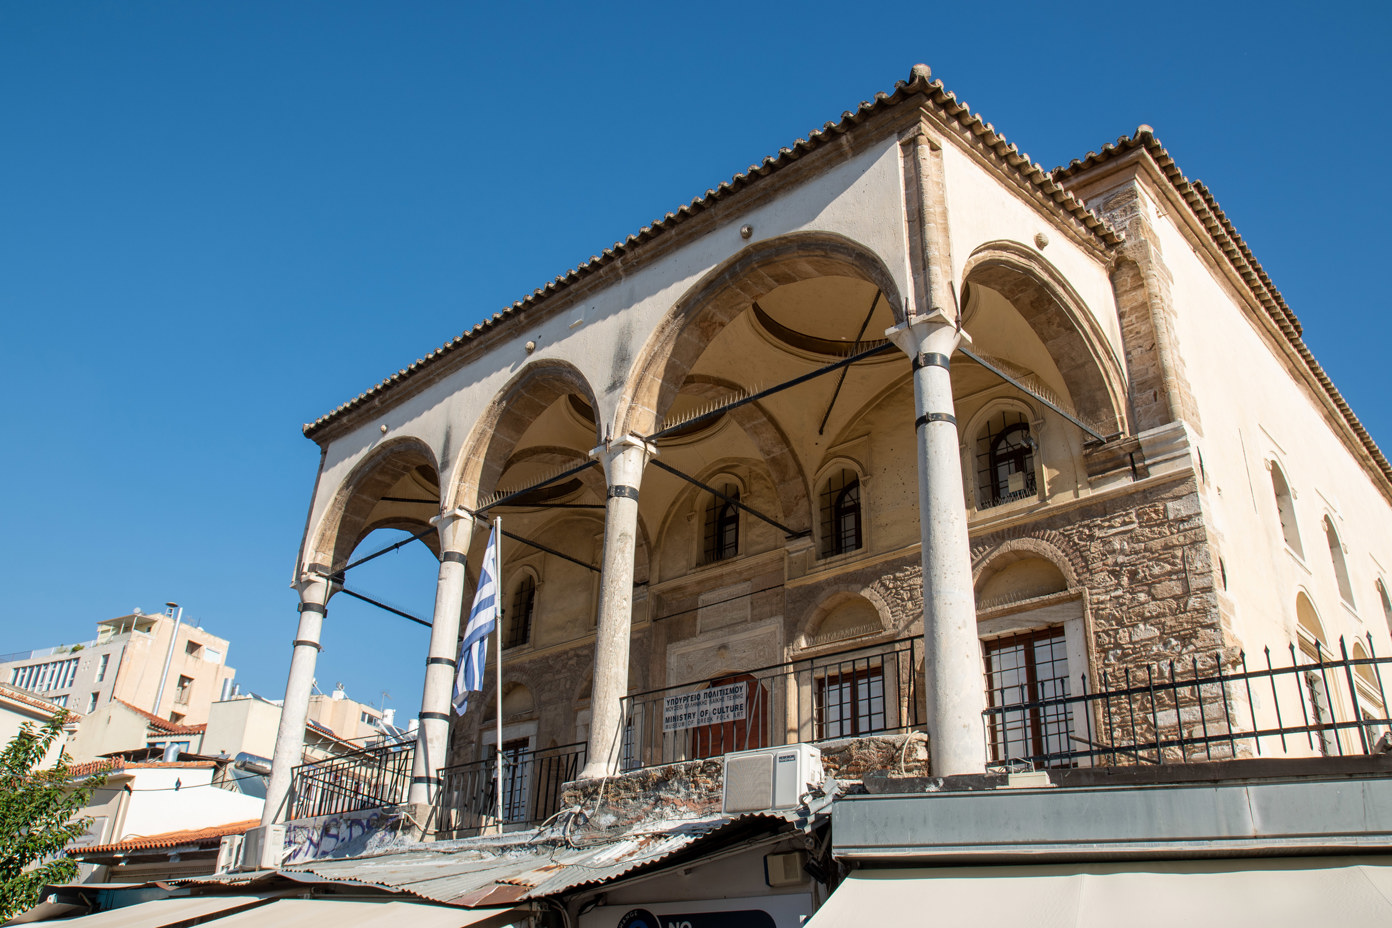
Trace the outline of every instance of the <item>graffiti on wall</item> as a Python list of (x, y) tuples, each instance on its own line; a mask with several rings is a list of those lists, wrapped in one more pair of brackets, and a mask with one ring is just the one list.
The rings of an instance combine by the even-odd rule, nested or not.
[(287, 823), (285, 835), (286, 849), (284, 864), (289, 865), (318, 859), (351, 857), (382, 850), (410, 841), (410, 822), (402, 813), (381, 809), (374, 809), (323, 816)]

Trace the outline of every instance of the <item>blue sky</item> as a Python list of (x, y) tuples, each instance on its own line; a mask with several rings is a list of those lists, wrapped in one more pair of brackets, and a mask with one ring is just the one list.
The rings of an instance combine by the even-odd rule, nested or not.
[[(1150, 123), (1188, 177), (1206, 182), (1304, 324), (1308, 342), (1379, 442), (1392, 448), (1384, 369), (1392, 327), (1378, 273), (1385, 266), (1392, 191), (1380, 172), (1390, 138), (1383, 93), (1392, 80), (1392, 14), (1383, 3), (1227, 5), (865, 4), (591, 5), (417, 3), (0, 3), (0, 357), (9, 394), (0, 568), (7, 609), (0, 652), (91, 638), (94, 621), (177, 599), (192, 619), (232, 640), (230, 659), (244, 687), (277, 697), (283, 689), (297, 602), (288, 586), (319, 456), (299, 428), (548, 280), (907, 75), (918, 60), (1046, 169)], [(339, 596), (330, 611), (318, 681), (414, 714), (428, 631)], [(436, 568), (423, 547), (375, 561), (354, 583), (420, 615), (429, 615)]]

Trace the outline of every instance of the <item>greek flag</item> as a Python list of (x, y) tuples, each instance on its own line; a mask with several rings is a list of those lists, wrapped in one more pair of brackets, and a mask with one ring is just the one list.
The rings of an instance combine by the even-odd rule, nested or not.
[(469, 693), (482, 690), (488, 640), (495, 628), (499, 614), (499, 598), (497, 580), (497, 533), (496, 525), (489, 538), (478, 585), (460, 648), (454, 691), (453, 703), (456, 713), (462, 715), (466, 711)]

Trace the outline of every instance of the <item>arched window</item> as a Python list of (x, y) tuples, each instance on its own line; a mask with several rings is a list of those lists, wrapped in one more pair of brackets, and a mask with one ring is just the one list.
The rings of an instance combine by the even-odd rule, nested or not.
[(859, 478), (855, 471), (843, 469), (829, 477), (821, 494), (821, 550), (823, 558), (858, 550), (862, 545), (861, 498)]
[(1038, 491), (1035, 472), (1035, 443), (1026, 414), (1017, 411), (1003, 410), (988, 419), (977, 441), (978, 485), (980, 492), (980, 508), (987, 508), (1036, 495)]
[(1326, 515), (1323, 524), (1332, 562), (1341, 599), (1351, 608), (1354, 604), (1353, 594), (1342, 543), (1335, 527), (1330, 517)]
[(736, 504), (740, 496), (739, 488), (731, 483), (726, 483), (721, 490), (721, 495), (712, 495), (706, 511), (704, 539), (704, 561), (709, 563), (733, 557), (738, 553), (739, 535), (739, 511)]
[(535, 606), (536, 582), (531, 573), (525, 571), (514, 589), (511, 608), (505, 619), (502, 645), (504, 649), (516, 647), (528, 643)]
[(1282, 471), (1278, 465), (1272, 462), (1270, 468), (1274, 494), (1280, 523), (1285, 543), (1295, 553), (1303, 558), (1303, 549), (1296, 521), (1292, 493)]

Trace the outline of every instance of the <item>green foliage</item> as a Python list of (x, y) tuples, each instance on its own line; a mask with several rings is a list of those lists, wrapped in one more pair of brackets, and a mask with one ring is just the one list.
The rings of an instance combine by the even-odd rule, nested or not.
[(76, 864), (61, 853), (67, 844), (82, 834), (92, 819), (77, 816), (90, 800), (93, 790), (104, 783), (104, 775), (91, 776), (76, 784), (71, 782), (68, 754), (62, 753), (52, 769), (39, 769), (52, 744), (59, 738), (68, 714), (60, 711), (39, 730), (27, 722), (0, 754), (0, 922), (35, 905), (43, 885), (70, 881), (77, 873)]

